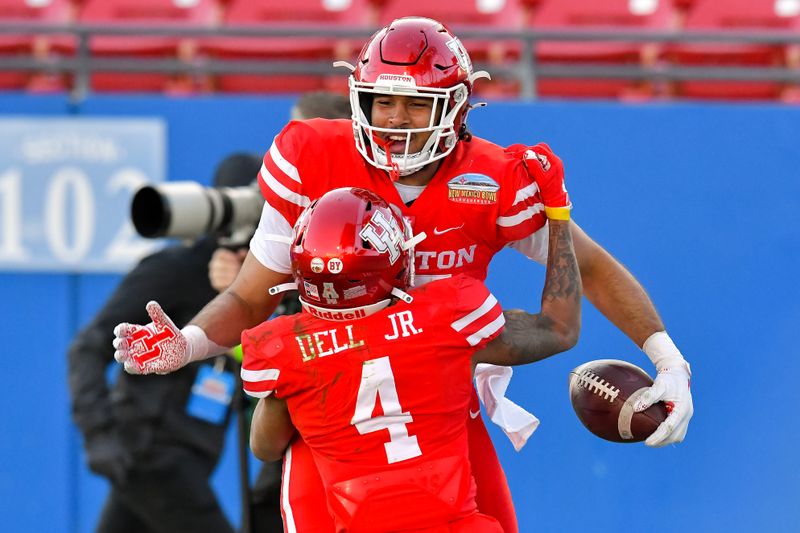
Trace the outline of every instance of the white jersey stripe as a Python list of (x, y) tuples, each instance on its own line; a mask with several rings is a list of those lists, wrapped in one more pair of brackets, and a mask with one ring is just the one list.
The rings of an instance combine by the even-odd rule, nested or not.
[(501, 313), (497, 318), (467, 338), (467, 342), (472, 346), (477, 345), (482, 340), (491, 336), (504, 326), (505, 322), (505, 316)]
[(534, 182), (529, 185), (517, 191), (514, 201), (512, 205), (514, 205), (527, 199), (535, 195), (539, 190), (537, 183)]
[(289, 496), (291, 487), (290, 482), (292, 466), (292, 445), (289, 445), (284, 456), (284, 462), (283, 475), (281, 489), (281, 506), (284, 513), (284, 524), (286, 533), (297, 533)]
[(481, 306), (465, 316), (453, 322), (451, 326), (455, 331), (459, 332), (484, 315), (494, 307), (498, 303), (495, 297), (491, 293), (485, 300), (481, 305)]
[(246, 383), (243, 388), (244, 392), (249, 396), (256, 398), (265, 398), (269, 396), (274, 392), (273, 390), (261, 391), (252, 391), (248, 389)]
[(535, 215), (544, 210), (544, 205), (541, 203), (537, 203), (512, 216), (502, 216), (497, 218), (496, 222), (498, 226), (505, 227), (513, 227), (530, 219)]
[(419, 287), (436, 280), (449, 278), (453, 276), (451, 274), (431, 275), (419, 275), (415, 274), (414, 279), (414, 287)]
[(290, 237), (286, 236), (272, 233), (264, 233), (263, 238), (268, 241), (274, 242), (291, 245), (294, 240)]
[(269, 153), (272, 159), (281, 171), (298, 183), (302, 183), (298, 172), (297, 168), (286, 160), (279, 151), (275, 142), (273, 142), (270, 148)]
[(243, 366), (240, 373), (243, 381), (254, 382), (273, 380), (277, 380), (280, 374), (280, 369), (247, 370)]
[(263, 163), (262, 165), (260, 173), (263, 180), (272, 191), (280, 197), (287, 201), (304, 208), (309, 205), (310, 201), (308, 197), (296, 193), (287, 188), (278, 181), (269, 171)]

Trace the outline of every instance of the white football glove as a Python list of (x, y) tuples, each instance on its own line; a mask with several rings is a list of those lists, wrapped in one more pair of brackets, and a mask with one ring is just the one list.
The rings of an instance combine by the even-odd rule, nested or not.
[(683, 442), (687, 432), (689, 422), (693, 414), (693, 404), (690, 388), (691, 372), (688, 362), (680, 356), (659, 360), (656, 365), (658, 373), (653, 385), (642, 394), (634, 405), (634, 412), (642, 412), (658, 401), (663, 401), (667, 404), (668, 415), (665, 421), (661, 423), (654, 433), (646, 439), (645, 444), (652, 447), (662, 447), (670, 444)]
[(191, 360), (190, 350), (186, 337), (166, 314), (157, 302), (151, 301), (145, 306), (152, 322), (144, 326), (140, 325), (125, 323), (118, 324), (114, 330), (115, 337), (113, 344), (115, 351), (114, 356), (116, 361), (124, 365), (125, 371), (131, 374), (167, 374), (183, 367)]

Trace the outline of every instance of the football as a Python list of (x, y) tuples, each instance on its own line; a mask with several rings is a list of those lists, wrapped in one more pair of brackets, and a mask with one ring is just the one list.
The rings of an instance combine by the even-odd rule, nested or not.
[(666, 404), (658, 402), (641, 413), (633, 413), (633, 406), (638, 397), (654, 382), (645, 371), (637, 366), (621, 360), (595, 360), (583, 364), (571, 371), (569, 378), (569, 387), (571, 403), (579, 419), (591, 433), (606, 440), (617, 442), (640, 442), (650, 436), (667, 416)]

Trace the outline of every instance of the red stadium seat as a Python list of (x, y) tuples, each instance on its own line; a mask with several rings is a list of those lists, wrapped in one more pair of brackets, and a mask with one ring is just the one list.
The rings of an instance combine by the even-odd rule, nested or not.
[[(620, 29), (629, 30), (666, 30), (672, 28), (675, 21), (675, 12), (668, 0), (547, 0), (538, 7), (530, 20), (531, 29), (596, 30)], [(585, 41), (581, 42), (552, 41), (536, 43), (536, 59), (539, 64), (558, 63), (625, 65), (645, 65), (650, 63), (656, 54), (656, 47), (651, 43)], [(540, 96), (627, 98), (647, 95), (652, 91), (648, 85), (634, 80), (604, 79), (538, 78), (537, 91)]]
[[(760, 30), (791, 30), (800, 24), (800, 3), (796, 0), (727, 0), (721, 3), (714, 0), (696, 0), (687, 14), (684, 24), (686, 30), (706, 31), (711, 30), (755, 31)], [(666, 48), (664, 56), (672, 65), (701, 66), (751, 67), (756, 66), (777, 67), (786, 65), (786, 47), (779, 45), (763, 44), (744, 44), (726, 43), (722, 44), (694, 43), (688, 44), (675, 44)], [(691, 98), (768, 99), (779, 98), (784, 86), (780, 82), (760, 81), (690, 81), (675, 82), (674, 91), (676, 95)]]
[(672, 4), (679, 10), (686, 11), (692, 8), (697, 1), (698, 0), (672, 0)]
[[(0, 21), (7, 23), (19, 23), (32, 24), (39, 23), (52, 25), (57, 24), (69, 24), (72, 19), (72, 3), (68, 0), (41, 0), (36, 2), (29, 0), (0, 0)], [(48, 55), (50, 47), (50, 43), (53, 38), (49, 35), (24, 35), (0, 34), (0, 56), (18, 56), (42, 59)], [(0, 71), (0, 89), (23, 89), (30, 88), (37, 78), (50, 78), (43, 74), (38, 74), (32, 71)]]
[(438, 2), (428, 0), (372, 0), (378, 8), (378, 21), (381, 26), (385, 25), (395, 19), (408, 16), (416, 16), (429, 17), (448, 25), (485, 27), (493, 29), (518, 29), (521, 25), (522, 7), (521, 0), (468, 0), (456, 3)]
[[(77, 20), (83, 24), (118, 26), (132, 25), (147, 26), (187, 26), (210, 27), (217, 23), (218, 15), (218, 6), (215, 0), (85, 0)], [(186, 60), (192, 58), (195, 39), (167, 36), (108, 36), (91, 37), (89, 45), (92, 55), (96, 57), (149, 57)], [(91, 86), (94, 90), (107, 91), (154, 91), (171, 90), (179, 86), (188, 89), (191, 82), (182, 77), (164, 73), (98, 72), (91, 75)]]
[[(329, 28), (362, 28), (371, 27), (371, 13), (366, 0), (292, 0), (290, 10), (284, 0), (229, 0), (223, 19), (224, 25), (230, 27), (269, 27), (273, 28), (305, 26), (321, 26)], [(363, 38), (352, 39), (313, 37), (223, 37), (203, 40), (198, 47), (203, 55), (219, 59), (257, 60), (262, 59), (333, 61), (337, 59), (352, 60), (363, 43)], [(215, 83), (217, 90), (243, 92), (297, 92), (322, 88), (326, 83), (324, 75), (258, 75), (224, 74), (217, 77)]]
[[(447, 25), (458, 35), (461, 28), (496, 30), (521, 30), (524, 24), (524, 10), (520, 0), (468, 0), (456, 3), (442, 2), (427, 0), (375, 0), (375, 4), (379, 6), (378, 21), (381, 26), (385, 25), (397, 18), (413, 15), (433, 18)], [(501, 62), (518, 57), (520, 48), (518, 42), (481, 39), (461, 38), (473, 61), (482, 62)]]

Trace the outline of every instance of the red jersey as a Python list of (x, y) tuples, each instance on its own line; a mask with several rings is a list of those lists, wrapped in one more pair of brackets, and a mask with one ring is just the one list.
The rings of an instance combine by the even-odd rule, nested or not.
[[(455, 276), (412, 290), (413, 302), (400, 302), (365, 318), (335, 321), (321, 319), (306, 313), (276, 318), (243, 333), (244, 358), (242, 372), (245, 392), (259, 398), (271, 394), (286, 400), (294, 424), (310, 447), (326, 490), (329, 506), (340, 528), (378, 515), (385, 530), (430, 526), (437, 520), (447, 522), (475, 512), (475, 487), (469, 466), (466, 422), (473, 389), (471, 355), (502, 331), (504, 319), (500, 306), (482, 282), (466, 276)], [(398, 505), (398, 498), (414, 506), (414, 514), (404, 505)]]
[[(405, 206), (387, 173), (370, 165), (355, 149), (351, 120), (311, 120), (290, 122), (275, 139), (265, 157), (258, 181), (266, 201), (284, 220), (284, 232), (293, 225), (301, 212), (313, 200), (335, 188), (353, 186), (368, 189), (401, 208), (404, 215), (410, 219), (415, 233), (425, 232), (428, 237), (416, 246), (416, 272), (422, 282), (442, 276), (466, 273), (478, 279), (485, 279), (488, 265), (492, 257), (507, 244), (527, 237), (545, 225), (546, 218), (537, 185), (529, 175), (517, 150), (507, 149), (475, 137), (469, 142), (459, 142), (453, 152), (443, 159), (434, 177), (410, 207)], [(261, 263), (272, 264), (254, 250)]]

